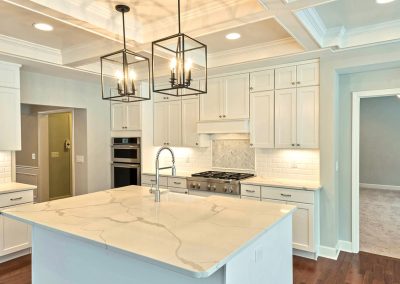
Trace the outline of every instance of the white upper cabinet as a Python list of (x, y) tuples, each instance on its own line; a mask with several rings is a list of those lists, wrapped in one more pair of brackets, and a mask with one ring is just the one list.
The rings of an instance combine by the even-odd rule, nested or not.
[(249, 74), (240, 74), (236, 75), (218, 78), (213, 78), (208, 80), (208, 90), (206, 94), (200, 96), (200, 121), (215, 121), (227, 119), (231, 120), (240, 119), (249, 119)]
[(154, 146), (158, 146), (167, 145), (168, 138), (169, 118), (169, 103), (164, 102), (160, 102), (158, 103), (154, 103), (154, 142), (153, 140)]
[(141, 130), (141, 107), (139, 102), (133, 103), (111, 103), (111, 130), (114, 131), (128, 130), (133, 131)]
[(286, 67), (275, 69), (275, 89), (282, 89), (291, 88), (295, 87), (296, 83), (296, 66), (288, 66), (290, 67)]
[(199, 146), (199, 136), (197, 132), (197, 123), (199, 120), (199, 100), (195, 98), (193, 99), (186, 99), (182, 100), (182, 146), (187, 147), (195, 147)]
[(224, 85), (223, 100), (224, 110), (222, 114), (224, 119), (244, 119), (249, 118), (249, 78), (248, 74), (241, 74), (239, 75), (231, 76), (224, 78)]
[(9, 150), (13, 151), (17, 150), (21, 150), (21, 119), (20, 100), (19, 71), (20, 65), (13, 64), (2, 62), (0, 62), (0, 122), (0, 131), (1, 135), (0, 144), (0, 150)]
[(141, 104), (140, 102), (136, 102), (134, 103), (130, 103), (126, 105), (126, 124), (127, 130), (141, 130)]
[(288, 88), (299, 87), (312, 86), (319, 85), (319, 63), (313, 62), (314, 63), (309, 63), (292, 66), (280, 68), (275, 69), (275, 89), (284, 89)]
[(222, 94), (224, 90), (223, 85), (223, 80), (220, 78), (214, 78), (208, 79), (207, 86), (207, 94), (201, 95), (200, 98), (200, 121), (213, 121), (221, 119), (223, 110)]
[(181, 128), (182, 122), (181, 101), (173, 101), (168, 103), (169, 107), (169, 112), (168, 123), (169, 121), (168, 130), (168, 138), (167, 145), (170, 146), (181, 146), (182, 142), (182, 130)]
[(154, 146), (181, 146), (182, 142), (181, 134), (182, 130), (181, 101), (171, 101), (169, 102), (160, 102), (154, 103), (154, 142), (153, 140)]
[(274, 89), (274, 71), (275, 70), (271, 69), (270, 70), (266, 70), (255, 72), (250, 73), (250, 92), (268, 91)]
[(266, 91), (262, 92), (255, 92), (250, 94), (250, 146), (260, 148), (274, 148), (274, 112), (275, 108), (274, 103), (274, 91)]
[(296, 88), (291, 89), (275, 90), (275, 148), (292, 148), (296, 146)]
[(318, 148), (319, 144), (319, 86), (315, 86), (311, 87), (297, 88), (297, 141), (296, 146), (303, 148)]
[(319, 64), (317, 63), (311, 63), (307, 64), (297, 65), (297, 78), (296, 83), (297, 87), (313, 86), (318, 85), (319, 85)]

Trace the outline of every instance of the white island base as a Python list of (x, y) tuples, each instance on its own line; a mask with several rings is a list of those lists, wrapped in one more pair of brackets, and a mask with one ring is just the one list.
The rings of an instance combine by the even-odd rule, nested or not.
[(177, 271), (176, 267), (169, 267), (161, 266), (149, 259), (108, 248), (89, 241), (49, 230), (37, 225), (33, 225), (32, 284), (88, 284), (92, 283), (99, 284), (189, 284), (265, 284), (272, 283), (286, 284), (293, 283), (292, 268), (292, 260), (291, 231), (292, 217), (291, 213), (246, 247), (242, 249), (214, 273), (209, 276), (197, 274), (190, 275), (187, 271)]

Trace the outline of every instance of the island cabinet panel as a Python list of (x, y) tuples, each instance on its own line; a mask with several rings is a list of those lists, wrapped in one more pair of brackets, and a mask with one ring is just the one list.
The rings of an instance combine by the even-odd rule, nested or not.
[[(167, 189), (172, 192), (179, 193), (188, 194), (186, 178), (177, 177), (169, 176), (160, 176), (160, 186)], [(155, 175), (142, 174), (141, 178), (142, 184), (142, 186), (154, 187), (155, 186), (155, 182), (156, 180)]]
[(31, 247), (31, 227), (24, 223), (0, 215), (0, 231), (1, 229), (0, 237), (0, 256), (8, 255)]

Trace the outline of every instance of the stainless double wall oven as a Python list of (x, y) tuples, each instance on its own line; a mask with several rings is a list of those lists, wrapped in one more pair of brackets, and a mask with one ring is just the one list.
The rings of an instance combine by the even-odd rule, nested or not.
[(116, 188), (131, 185), (141, 185), (140, 177), (141, 179), (141, 155), (140, 138), (136, 137), (127, 137), (125, 138), (112, 138), (112, 184), (113, 188)]

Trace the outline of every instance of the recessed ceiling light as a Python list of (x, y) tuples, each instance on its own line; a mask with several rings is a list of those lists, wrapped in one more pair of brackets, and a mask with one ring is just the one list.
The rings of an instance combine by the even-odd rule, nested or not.
[(396, 0), (376, 0), (376, 3), (381, 4), (386, 4), (394, 1)]
[(239, 33), (230, 33), (225, 36), (227, 38), (225, 39), (234, 40), (239, 39), (241, 36)]
[(45, 23), (34, 23), (33, 26), (37, 29), (43, 31), (52, 31), (54, 29), (53, 26), (50, 25)]

